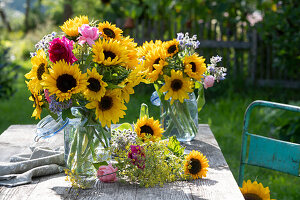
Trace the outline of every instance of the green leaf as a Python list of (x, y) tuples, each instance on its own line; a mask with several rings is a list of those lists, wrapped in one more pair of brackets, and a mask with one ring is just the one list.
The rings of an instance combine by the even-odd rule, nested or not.
[(203, 87), (201, 83), (200, 86), (198, 89), (198, 93), (197, 102), (198, 112), (200, 112), (205, 104), (204, 88)]
[(122, 124), (117, 128), (114, 130), (121, 130), (119, 131), (128, 130), (132, 131), (132, 127), (131, 124), (127, 123), (124, 123)]
[(179, 141), (177, 140), (176, 136), (173, 136), (169, 138), (168, 146), (167, 146), (169, 150), (173, 152), (176, 156), (182, 156), (184, 152), (185, 147), (183, 147), (181, 146)]
[(139, 116), (140, 119), (144, 117), (144, 116), (148, 116), (146, 117), (149, 118), (148, 108), (147, 104), (143, 103), (141, 104), (140, 113), (140, 118)]
[(106, 83), (108, 84), (107, 88), (111, 89), (124, 88), (121, 86), (110, 83)]
[(103, 162), (97, 162), (93, 163), (93, 165), (97, 171), (99, 168), (99, 167), (105, 165), (106, 166), (109, 164), (105, 161), (101, 161)]
[(65, 118), (67, 118), (71, 119), (76, 118), (72, 115), (71, 108), (69, 108), (62, 111), (62, 119), (65, 120), (67, 119)]
[(202, 85), (200, 82), (196, 81), (195, 84), (195, 89), (197, 89), (201, 87)]

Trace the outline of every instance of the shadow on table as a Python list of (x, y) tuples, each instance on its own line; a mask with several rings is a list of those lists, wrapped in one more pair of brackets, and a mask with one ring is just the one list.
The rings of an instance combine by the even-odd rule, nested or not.
[(197, 179), (199, 180), (187, 181), (179, 181), (171, 183), (165, 184), (164, 187), (143, 188), (138, 186), (137, 184), (131, 184), (119, 182), (113, 183), (104, 183), (97, 181), (93, 189), (78, 189), (67, 187), (56, 187), (50, 188), (54, 191), (63, 199), (121, 199), (141, 199), (145, 200), (149, 199), (193, 199), (206, 200), (202, 197), (201, 190), (200, 193), (197, 189), (200, 185), (207, 187), (215, 185), (218, 182), (213, 180), (207, 179)]

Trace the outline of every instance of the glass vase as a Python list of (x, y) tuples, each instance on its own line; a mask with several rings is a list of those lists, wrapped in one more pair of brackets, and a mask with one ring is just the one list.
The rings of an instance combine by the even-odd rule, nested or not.
[(161, 99), (161, 105), (160, 103), (161, 113), (161, 122), (165, 131), (164, 136), (168, 137), (171, 136), (176, 136), (179, 142), (184, 142), (191, 141), (196, 135), (198, 131), (198, 113), (196, 97), (193, 91), (192, 93), (189, 93), (189, 99), (185, 99), (183, 103), (177, 100), (174, 101), (172, 105), (170, 102), (163, 99)]
[(95, 123), (92, 119), (92, 122), (86, 119), (78, 118), (74, 118), (76, 119), (71, 119), (68, 125), (64, 130), (65, 161), (66, 167), (78, 176), (89, 177), (95, 176), (96, 172), (96, 169), (93, 164), (98, 162), (107, 161), (110, 157), (109, 153), (106, 150), (109, 144), (110, 131), (103, 128), (100, 123)]

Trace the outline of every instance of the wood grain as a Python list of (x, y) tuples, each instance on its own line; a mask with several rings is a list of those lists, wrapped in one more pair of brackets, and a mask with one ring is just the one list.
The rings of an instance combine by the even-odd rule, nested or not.
[[(200, 151), (207, 156), (210, 165), (206, 178), (190, 181), (179, 181), (167, 184), (163, 187), (146, 188), (142, 188), (137, 185), (119, 182), (113, 183), (104, 183), (97, 181), (93, 188), (84, 190), (80, 189), (71, 188), (70, 183), (66, 181), (64, 174), (58, 174), (50, 176), (42, 177), (36, 179), (30, 184), (12, 188), (0, 187), (0, 200), (5, 199), (43, 200), (66, 199), (70, 200), (77, 199), (87, 199), (91, 200), (96, 199), (122, 199), (126, 200), (137, 199), (149, 200), (156, 199), (160, 200), (167, 199), (193, 200), (197, 199), (202, 200), (240, 200), (244, 199), (230, 170), (226, 162), (218, 144), (208, 125), (201, 124), (196, 138), (192, 141), (184, 144), (186, 147), (186, 153), (194, 149)], [(9, 162), (9, 157), (17, 153), (23, 153), (31, 145), (38, 145), (33, 140), (35, 136), (35, 125), (12, 125), (0, 137), (0, 162)], [(40, 144), (46, 145), (49, 144), (55, 147), (63, 144), (63, 134), (60, 133), (48, 140), (40, 141)]]

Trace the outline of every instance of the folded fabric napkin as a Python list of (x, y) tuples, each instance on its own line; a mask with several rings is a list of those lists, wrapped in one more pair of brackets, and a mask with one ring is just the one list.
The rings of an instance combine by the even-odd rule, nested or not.
[(33, 176), (34, 177), (44, 176), (59, 173), (63, 171), (64, 161), (64, 154), (60, 148), (55, 150), (45, 147), (32, 147), (32, 153), (28, 154), (21, 154), (15, 155), (10, 158), (10, 162), (6, 163), (0, 162), (0, 186), (7, 186), (11, 187), (33, 182), (32, 181)]

